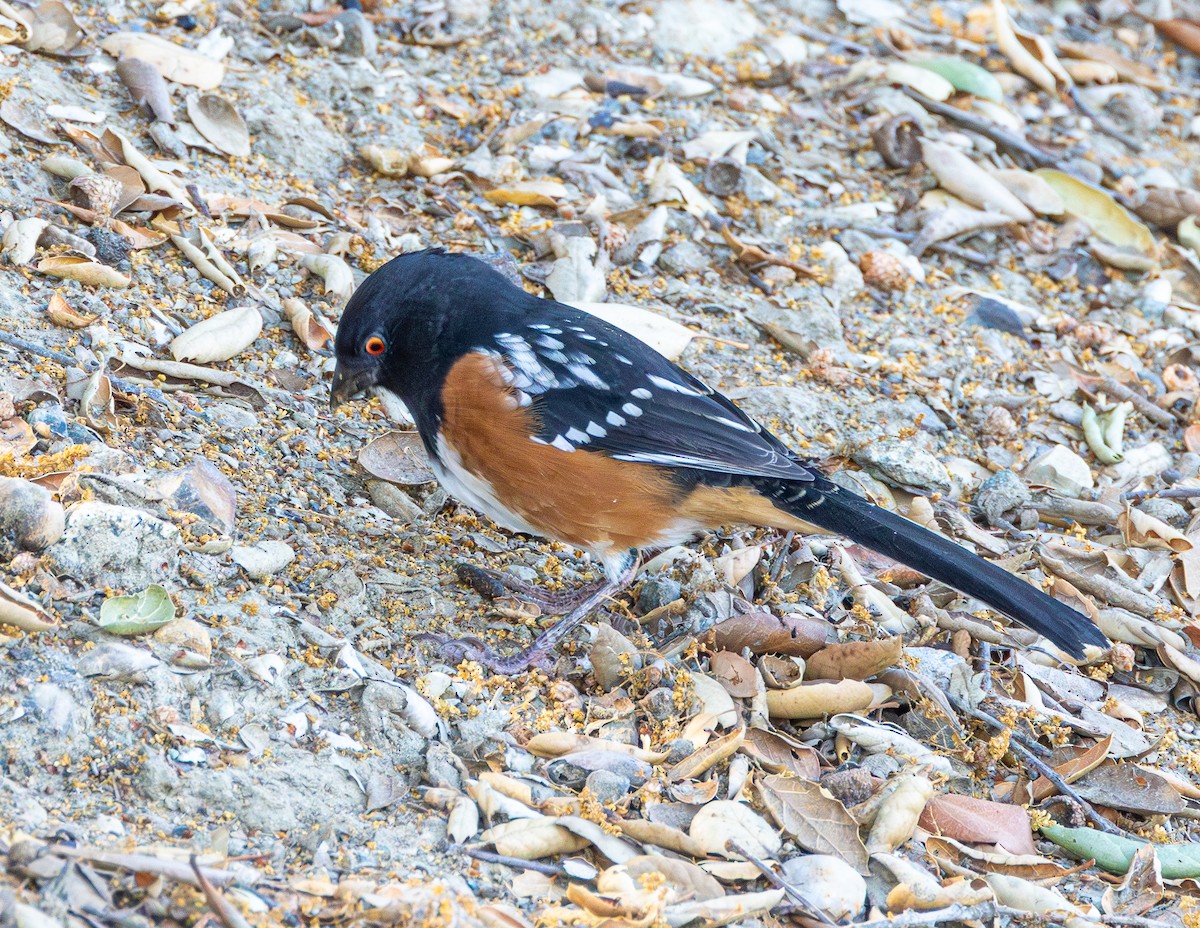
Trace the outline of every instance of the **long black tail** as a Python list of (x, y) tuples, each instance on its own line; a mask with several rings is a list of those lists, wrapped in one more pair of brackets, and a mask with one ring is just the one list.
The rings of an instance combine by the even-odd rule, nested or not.
[(887, 556), (977, 599), (1044, 636), (1075, 657), (1082, 658), (1084, 644), (1106, 649), (1111, 644), (1089, 618), (1049, 596), (1017, 576), (912, 521), (888, 511), (821, 478), (813, 482), (785, 482), (759, 478), (754, 487), (787, 512)]

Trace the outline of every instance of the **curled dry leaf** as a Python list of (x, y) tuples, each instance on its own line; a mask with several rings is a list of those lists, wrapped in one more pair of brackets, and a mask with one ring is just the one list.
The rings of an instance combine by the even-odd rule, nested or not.
[(429, 465), (428, 458), (419, 435), (416, 431), (393, 431), (374, 439), (361, 450), (358, 457), (359, 466), (374, 478), (405, 486), (415, 486), (432, 482), (436, 478)]
[(583, 311), (602, 319), (634, 336), (649, 345), (665, 357), (672, 360), (677, 360), (693, 338), (704, 336), (704, 332), (688, 328), (659, 313), (637, 306), (614, 303), (596, 302), (578, 302), (569, 304)]
[(20, 267), (30, 263), (36, 254), (38, 240), (49, 225), (48, 221), (34, 216), (12, 222), (5, 231), (3, 237), (3, 253), (13, 265)]
[(925, 221), (919, 234), (910, 244), (909, 250), (916, 257), (920, 257), (935, 243), (951, 239), (963, 234), (1006, 225), (1012, 222), (1012, 217), (1004, 213), (956, 207), (950, 207), (932, 212)]
[(175, 125), (174, 107), (171, 102), (168, 88), (162, 74), (156, 66), (150, 62), (137, 57), (123, 56), (117, 64), (116, 71), (119, 77), (126, 87), (135, 105), (142, 108), (156, 119), (171, 125)]
[(1018, 222), (1025, 223), (1034, 220), (1034, 215), (1026, 205), (1000, 182), (958, 149), (945, 143), (922, 140), (922, 159), (943, 188), (960, 197), (970, 205), (983, 209), (1003, 213)]
[(1059, 38), (1057, 43), (1058, 49), (1063, 55), (1071, 58), (1104, 63), (1113, 69), (1120, 78), (1154, 90), (1166, 90), (1168, 85), (1147, 65), (1125, 57), (1115, 48), (1107, 44), (1098, 42), (1076, 42)]
[(42, 608), (40, 604), (25, 594), (0, 582), (0, 626), (8, 625), (27, 632), (38, 632), (53, 629), (57, 624), (53, 617)]
[(1039, 215), (1050, 216), (1061, 216), (1065, 210), (1062, 199), (1054, 189), (1042, 178), (1031, 172), (1019, 169), (995, 170), (992, 175), (999, 181), (1031, 210)]
[(758, 674), (751, 663), (736, 653), (728, 651), (720, 651), (712, 656), (710, 664), (711, 672), (731, 696), (738, 698), (752, 698), (758, 690)]
[(162, 76), (168, 80), (205, 90), (212, 90), (219, 86), (224, 77), (225, 67), (221, 62), (158, 36), (146, 33), (122, 31), (111, 34), (100, 43), (103, 50), (117, 58), (128, 56), (145, 60), (157, 68)]
[(1200, 23), (1181, 18), (1170, 18), (1150, 20), (1156, 31), (1165, 38), (1195, 55), (1200, 56)]
[(41, 273), (54, 277), (79, 281), (87, 286), (121, 288), (129, 286), (130, 278), (111, 267), (85, 258), (68, 256), (57, 256), (44, 259), (37, 265), (37, 270)]
[(1189, 537), (1163, 521), (1140, 510), (1128, 507), (1118, 518), (1118, 525), (1129, 545), (1154, 549), (1167, 550), (1178, 553), (1190, 550), (1195, 546)]
[(219, 95), (210, 92), (189, 96), (187, 103), (188, 117), (202, 136), (223, 153), (237, 157), (248, 157), (251, 149), (249, 132), (244, 121), (234, 105)]
[(879, 806), (866, 843), (868, 853), (890, 853), (913, 836), (922, 812), (934, 793), (934, 788), (928, 777), (917, 770), (899, 776), (884, 787), (885, 793)]
[(739, 728), (712, 741), (671, 767), (667, 771), (669, 779), (676, 782), (697, 777), (737, 752), (745, 740), (745, 728)]
[(244, 306), (222, 312), (193, 325), (172, 340), (170, 350), (176, 361), (189, 361), (202, 364), (229, 360), (248, 348), (258, 337), (262, 330), (263, 318), (255, 306)]
[(26, 51), (47, 53), (51, 55), (66, 56), (74, 54), (86, 34), (67, 5), (57, 0), (43, 0), (38, 5), (27, 9), (4, 3), (0, 11), (16, 33), (25, 32), (24, 38), (18, 40), (24, 47)]
[(89, 426), (101, 433), (108, 433), (117, 426), (117, 420), (111, 381), (102, 368), (98, 368), (89, 378), (80, 399), (80, 411)]
[(538, 181), (526, 181), (495, 188), (485, 193), (485, 198), (492, 203), (520, 206), (542, 206), (553, 207), (560, 200), (566, 197), (568, 192), (565, 184), (560, 180), (547, 179)]
[(791, 886), (800, 887), (805, 899), (811, 902), (830, 918), (838, 922), (851, 919), (861, 911), (865, 903), (867, 889), (865, 881), (858, 871), (839, 857), (825, 854), (809, 854), (788, 859), (783, 865), (783, 877)]
[[(952, 773), (953, 768), (948, 758), (939, 755), (932, 749), (908, 735), (897, 727), (873, 721), (863, 717), (847, 713), (834, 716), (828, 721), (832, 728), (861, 747), (868, 754), (887, 753), (923, 764), (941, 772)], [(846, 684), (855, 681), (842, 681)]]
[(993, 20), (997, 46), (1016, 71), (1042, 90), (1053, 95), (1072, 86), (1071, 79), (1045, 40), (1019, 29), (1014, 25), (1002, 0), (992, 0)]
[(299, 260), (300, 265), (322, 278), (326, 294), (342, 304), (348, 301), (353, 293), (355, 287), (353, 274), (350, 268), (342, 258), (328, 254), (319, 254), (315, 255), (302, 255)]
[(322, 319), (313, 312), (304, 301), (293, 297), (282, 300), (282, 306), (284, 313), (300, 341), (311, 350), (321, 350), (332, 340), (333, 335)]

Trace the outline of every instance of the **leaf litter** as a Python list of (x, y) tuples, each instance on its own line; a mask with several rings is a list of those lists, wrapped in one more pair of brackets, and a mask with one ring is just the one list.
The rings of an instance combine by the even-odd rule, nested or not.
[[(0, 521), (0, 720), (7, 746), (0, 912), (15, 904), (18, 924), (109, 923), (117, 900), (139, 919), (180, 921), (203, 905), (228, 927), (269, 920), (268, 911), (387, 924), (853, 924), (944, 910), (964, 921), (1038, 913), (1064, 924), (1184, 925), (1197, 911), (1197, 540), (1199, 297), (1195, 18), (1107, 6), (1070, 21), (1044, 4), (897, 4), (848, 0), (819, 13), (708, 0), (664, 1), (637, 13), (514, 5), (510, 17), (470, 3), (261, 12), (236, 5), (165, 4), (151, 21), (118, 9), (109, 20), (63, 3), (0, 4), (0, 44), (18, 66), (0, 111), (13, 194), (1, 214), (6, 262), (0, 280), (0, 475), (8, 504)], [(1116, 646), (1072, 668), (1049, 645), (870, 553), (820, 538), (722, 532), (659, 556), (610, 611), (617, 624), (562, 652), (554, 674), (505, 679), (438, 662), (414, 638), (447, 627), (520, 647), (545, 610), (512, 597), (488, 602), (453, 578), (456, 562), (503, 568), (563, 590), (594, 574), (564, 547), (511, 538), (454, 503), (432, 482), (419, 445), (381, 410), (325, 412), (331, 335), (352, 289), (392, 254), (436, 243), (495, 257), (500, 269), (625, 326), (703, 377), (861, 492), (1004, 563), (1094, 618)]]

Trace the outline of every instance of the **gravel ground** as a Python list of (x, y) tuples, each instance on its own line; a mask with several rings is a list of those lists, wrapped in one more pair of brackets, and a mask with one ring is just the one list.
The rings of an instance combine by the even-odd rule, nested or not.
[[(180, 861), (190, 852), (240, 873), (237, 900), (252, 921), (293, 921), (355, 902), (395, 924), (570, 922), (563, 880), (470, 859), (446, 828), (457, 798), (478, 798), (481, 772), (508, 773), (574, 797), (581, 787), (522, 748), (537, 732), (576, 731), (687, 757), (692, 677), (719, 676), (697, 635), (751, 608), (829, 624), (831, 642), (883, 637), (847, 586), (828, 543), (731, 530), (698, 540), (614, 608), (644, 624), (617, 641), (579, 635), (552, 673), (496, 678), (470, 663), (448, 667), (415, 636), (449, 629), (515, 648), (536, 633), (537, 613), (518, 603), (487, 604), (454, 578), (457, 561), (500, 568), (558, 591), (595, 577), (592, 565), (564, 546), (507, 535), (424, 481), (359, 452), (394, 428), (377, 403), (328, 409), (329, 344), (307, 320), (334, 325), (345, 301), (338, 270), (360, 280), (394, 254), (436, 244), (492, 258), (535, 290), (570, 302), (640, 304), (690, 330), (680, 361), (845, 483), (1020, 569), (1097, 618), (1118, 649), (1074, 679), (1105, 690), (1055, 691), (1057, 711), (1122, 704), (1112, 758), (1141, 760), (1195, 782), (1196, 607), (1193, 489), (1200, 469), (1195, 338), (1200, 329), (1200, 233), (1177, 225), (1200, 210), (1196, 59), (1118, 4), (1014, 9), (1024, 26), (1061, 44), (1093, 41), (1156, 72), (1052, 94), (1033, 86), (969, 5), (871, 2), (427, 3), (330, 12), (318, 2), (179, 2), (75, 7), (85, 36), (40, 52), (2, 44), (3, 265), (0, 269), (0, 459), (0, 508), (0, 581), (34, 599), (0, 637), (0, 850), (8, 850), (0, 925), (110, 924), (124, 905), (155, 921), (237, 918), (150, 867), (118, 867), (89, 915), (47, 843)], [(905, 636), (912, 667), (936, 653), (979, 658), (979, 622), (955, 630), (946, 589), (920, 590), (865, 551), (851, 551), (878, 590), (922, 618)], [(1105, 185), (1143, 218), (1122, 211), (1108, 195), (1013, 179), (1034, 200), (1049, 188), (1061, 201), (1022, 221), (972, 197), (982, 182), (956, 165), (935, 166), (938, 142), (991, 169), (1054, 167)], [(958, 93), (956, 110), (1002, 128), (990, 136), (907, 95), (941, 89), (894, 67), (927, 52), (996, 72), (1003, 105)], [(109, 52), (125, 36), (157, 36), (209, 57), (167, 61), (166, 121), (135, 107)], [(1125, 830), (1162, 841), (1188, 837), (1190, 794), (1178, 783), (1179, 809), (1127, 802), (1111, 815)], [(154, 584), (171, 597), (161, 621), (121, 636), (103, 629), (102, 603)], [(202, 228), (241, 279), (225, 290), (166, 238)], [(99, 270), (129, 277), (123, 288), (52, 277), (48, 259), (87, 253), (88, 238)], [(201, 334), (201, 363), (220, 372), (209, 384), (172, 340), (191, 325), (246, 306), (256, 310)], [(1034, 684), (1013, 660), (1039, 654), (1018, 631), (996, 639), (1000, 686)], [(102, 196), (68, 177), (109, 167), (128, 206), (112, 224)], [(977, 796), (1017, 770), (1003, 749), (975, 769)], [(787, 722), (783, 727), (838, 765), (833, 730)], [(236, 111), (203, 134), (198, 94), (216, 94)], [(751, 872), (717, 874), (731, 895), (771, 889)], [(1093, 872), (1059, 887), (1085, 904), (1105, 889)], [(34, 250), (18, 262), (17, 223), (41, 217)], [(638, 679), (607, 680), (602, 658), (623, 652)], [(875, 871), (867, 899), (882, 914), (889, 881)], [(1184, 923), (1178, 887), (1153, 915)], [(695, 815), (707, 800), (681, 789), (669, 798)], [(1084, 425), (1098, 411), (1110, 442), (1096, 445)], [(702, 783), (732, 790), (724, 759)], [(352, 880), (392, 889), (393, 910)], [(1071, 742), (1109, 730), (1090, 715)], [(627, 777), (609, 806), (630, 812)], [(108, 128), (156, 164), (139, 166)], [(936, 223), (962, 223), (959, 236), (936, 237)], [(780, 908), (742, 919), (780, 924)], [(909, 733), (937, 744), (907, 711)], [(914, 126), (933, 144), (912, 155)], [(873, 761), (877, 780), (898, 771)]]

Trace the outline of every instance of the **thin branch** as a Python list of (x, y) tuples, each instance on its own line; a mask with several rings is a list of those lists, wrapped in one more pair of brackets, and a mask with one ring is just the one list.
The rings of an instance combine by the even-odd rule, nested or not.
[(816, 919), (825, 924), (836, 925), (835, 921), (820, 908), (810, 901), (792, 885), (780, 877), (767, 863), (739, 845), (733, 840), (726, 841), (726, 847), (743, 856), (761, 872), (768, 882), (778, 889), (782, 889), (807, 915)]
[(467, 856), (486, 862), (493, 863), (517, 869), (529, 870), (549, 876), (558, 876), (569, 877), (568, 871), (562, 866), (534, 860), (527, 860), (500, 854), (473, 847), (460, 846), (460, 850)]
[(1151, 490), (1131, 491), (1123, 494), (1122, 498), (1136, 502), (1149, 498), (1186, 499), (1200, 497), (1200, 487), (1173, 487)]

